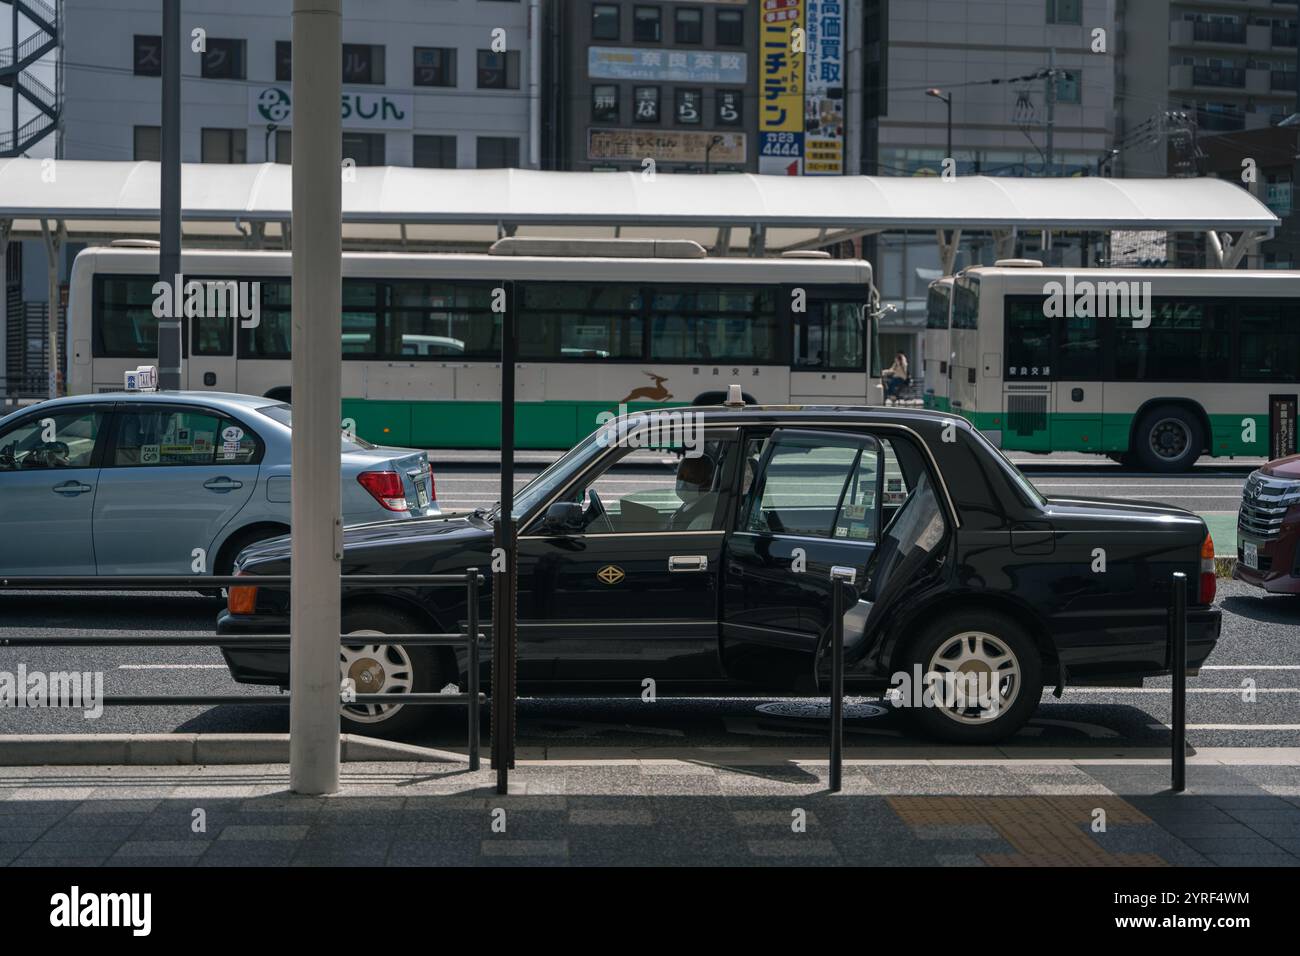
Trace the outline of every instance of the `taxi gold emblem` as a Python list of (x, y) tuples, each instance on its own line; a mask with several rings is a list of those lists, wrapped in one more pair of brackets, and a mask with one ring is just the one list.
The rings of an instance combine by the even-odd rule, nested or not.
[(621, 581), (625, 576), (625, 572), (619, 567), (612, 565), (607, 565), (596, 572), (597, 578), (607, 585), (614, 585)]

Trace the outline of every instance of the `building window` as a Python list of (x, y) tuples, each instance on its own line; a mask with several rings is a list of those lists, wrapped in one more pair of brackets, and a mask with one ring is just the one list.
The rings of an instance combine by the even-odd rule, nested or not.
[(512, 137), (493, 137), (481, 136), (477, 138), (476, 152), (476, 166), (481, 169), (496, 168), (513, 168), (519, 166), (519, 139)]
[(680, 125), (700, 125), (702, 117), (702, 91), (698, 89), (686, 89), (680, 88), (675, 91), (675, 111), (676, 123)]
[(703, 32), (702, 28), (703, 14), (701, 9), (696, 7), (685, 7), (674, 9), (674, 37), (676, 42), (680, 44), (701, 44), (703, 39)]
[(619, 119), (619, 95), (618, 86), (614, 84), (601, 84), (592, 86), (592, 121), (600, 123), (616, 123)]
[(203, 78), (232, 79), (242, 80), (246, 78), (245, 61), (245, 41), (241, 39), (226, 39), (209, 37), (206, 41), (206, 51), (201, 54), (201, 74)]
[(1076, 71), (1063, 71), (1056, 81), (1056, 101), (1061, 104), (1080, 104), (1080, 91), (1079, 78), (1080, 74)]
[(1081, 25), (1081, 0), (1046, 0), (1046, 23), (1051, 24), (1058, 24)]
[(342, 154), (344, 159), (352, 159), (356, 166), (385, 166), (385, 136), (381, 133), (344, 132), (342, 138)]
[(280, 129), (276, 131), (274, 137), (274, 162), (288, 165), (292, 160), (292, 131)]
[(133, 158), (137, 161), (152, 161), (159, 162), (161, 159), (160, 126), (135, 126), (133, 132)]
[(414, 67), (413, 78), (415, 86), (436, 87), (456, 87), (456, 50), (452, 48), (415, 47), (414, 52)]
[(344, 43), (342, 53), (342, 79), (343, 83), (364, 84), (383, 84), (385, 80), (385, 49), (382, 45), (360, 44), (350, 44)]
[(414, 135), (413, 166), (423, 168), (456, 168), (456, 137), (452, 135)]
[(246, 162), (246, 129), (203, 128), (201, 132), (201, 161), (207, 163), (242, 164)]
[(637, 123), (660, 123), (660, 88), (656, 86), (639, 86), (634, 88), (634, 111), (633, 120)]
[(277, 82), (291, 82), (292, 77), (291, 73), (292, 47), (291, 41), (275, 41), (275, 77)]
[(592, 38), (599, 40), (620, 40), (620, 8), (617, 4), (597, 3), (592, 6)]
[(733, 10), (720, 10), (716, 12), (715, 27), (715, 36), (717, 45), (724, 46), (742, 46), (744, 42), (743, 11)]
[(135, 75), (146, 76), (161, 76), (162, 68), (162, 51), (161, 36), (155, 35), (135, 35), (133, 45), (133, 71)]
[(640, 42), (662, 42), (662, 32), (661, 11), (659, 7), (637, 6), (633, 12), (633, 40)]
[(488, 50), (477, 50), (477, 86), (481, 89), (519, 89), (519, 51), (512, 51), (499, 53)]
[(743, 122), (743, 90), (718, 90), (715, 95), (716, 125), (721, 126), (741, 126)]

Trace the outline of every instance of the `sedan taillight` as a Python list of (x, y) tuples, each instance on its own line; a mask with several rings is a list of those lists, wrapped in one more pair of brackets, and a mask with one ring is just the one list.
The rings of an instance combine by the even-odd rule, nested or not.
[(368, 471), (358, 475), (357, 480), (381, 506), (390, 511), (403, 512), (409, 510), (401, 477), (396, 471)]
[(1209, 605), (1213, 603), (1216, 593), (1215, 552), (1212, 536), (1207, 532), (1202, 545), (1201, 552), (1198, 598), (1198, 603), (1202, 605)]

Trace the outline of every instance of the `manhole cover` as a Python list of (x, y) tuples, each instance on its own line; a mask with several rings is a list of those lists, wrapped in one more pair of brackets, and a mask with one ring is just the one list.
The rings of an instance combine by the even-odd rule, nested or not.
[[(758, 712), (771, 716), (793, 718), (830, 720), (830, 700), (821, 700), (778, 701), (768, 702), (757, 706)], [(844, 704), (844, 719), (861, 719), (877, 717), (887, 713), (889, 708), (877, 704), (860, 701), (846, 700)]]

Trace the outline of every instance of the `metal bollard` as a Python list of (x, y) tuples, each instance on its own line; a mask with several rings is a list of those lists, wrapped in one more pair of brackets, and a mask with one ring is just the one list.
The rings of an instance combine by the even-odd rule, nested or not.
[(468, 637), (467, 690), (469, 695), (468, 738), (469, 770), (474, 771), (480, 770), (480, 740), (479, 671), (480, 667), (479, 644), (479, 575), (477, 567), (467, 570), (467, 629)]
[(831, 650), (832, 668), (830, 697), (831, 727), (829, 762), (829, 792), (839, 792), (842, 786), (843, 709), (844, 687), (843, 633), (845, 587), (854, 583), (856, 579), (856, 571), (853, 567), (833, 566), (830, 572), (832, 591)]
[(1171, 789), (1175, 792), (1183, 792), (1186, 788), (1186, 680), (1187, 658), (1187, 575), (1182, 572), (1175, 572), (1172, 576), (1169, 629), (1172, 655), (1171, 779)]

